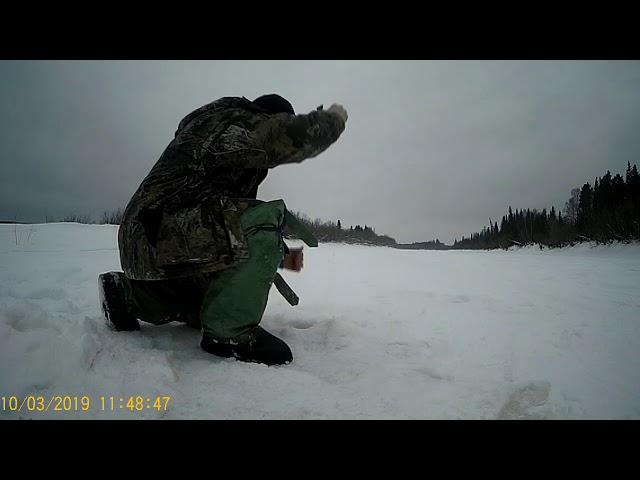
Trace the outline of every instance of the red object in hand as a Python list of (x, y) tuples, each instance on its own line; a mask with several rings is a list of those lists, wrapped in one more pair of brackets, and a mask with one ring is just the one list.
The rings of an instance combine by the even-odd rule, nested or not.
[(288, 270), (299, 272), (303, 269), (303, 248), (301, 247), (299, 248), (289, 248), (289, 253), (285, 255), (282, 263), (282, 267)]

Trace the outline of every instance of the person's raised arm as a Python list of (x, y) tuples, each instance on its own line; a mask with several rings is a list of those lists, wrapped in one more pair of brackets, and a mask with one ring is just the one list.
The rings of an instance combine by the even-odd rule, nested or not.
[(336, 141), (345, 129), (345, 123), (348, 117), (346, 110), (340, 105), (334, 104), (327, 110), (317, 110), (306, 114), (292, 115), (284, 113), (272, 115), (263, 121), (251, 132), (232, 126), (222, 135), (216, 146), (214, 155), (218, 165), (231, 165), (246, 168), (272, 168), (282, 164), (297, 163), (320, 154)]

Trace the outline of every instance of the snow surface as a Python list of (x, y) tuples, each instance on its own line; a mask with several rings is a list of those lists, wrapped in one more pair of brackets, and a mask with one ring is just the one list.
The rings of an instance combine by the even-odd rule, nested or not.
[[(640, 245), (580, 246), (558, 250), (521, 249), (508, 251), (415, 251), (322, 243), (317, 249), (305, 248), (305, 268), (302, 273), (281, 272), (302, 300), (294, 309), (273, 289), (262, 325), (289, 343), (296, 359), (290, 366), (270, 367), (214, 357), (199, 349), (199, 332), (177, 323), (159, 327), (143, 323), (141, 332), (114, 332), (105, 325), (98, 309), (97, 274), (120, 268), (117, 246), (117, 227), (64, 223), (32, 225), (0, 225), (0, 396), (53, 395), (88, 395), (93, 401), (90, 412), (0, 412), (0, 418), (140, 418), (415, 419), (583, 419), (640, 419)], [(99, 396), (113, 397), (171, 395), (168, 411), (101, 411), (97, 404)]]

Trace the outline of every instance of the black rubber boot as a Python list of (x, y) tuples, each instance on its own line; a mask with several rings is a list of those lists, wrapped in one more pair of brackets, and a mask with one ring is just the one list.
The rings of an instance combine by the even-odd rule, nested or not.
[(217, 340), (207, 336), (203, 336), (201, 343), (201, 347), (207, 352), (221, 357), (230, 358), (235, 358), (241, 361), (266, 364), (267, 365), (276, 365), (289, 364), (293, 359), (293, 355), (289, 347), (285, 342), (258, 326), (246, 338), (238, 342), (231, 340)]
[(98, 283), (100, 302), (101, 307), (106, 321), (118, 331), (131, 331), (140, 330), (140, 326), (138, 320), (129, 313), (126, 307), (124, 288), (122, 283), (124, 274), (121, 272), (110, 272), (99, 275)]

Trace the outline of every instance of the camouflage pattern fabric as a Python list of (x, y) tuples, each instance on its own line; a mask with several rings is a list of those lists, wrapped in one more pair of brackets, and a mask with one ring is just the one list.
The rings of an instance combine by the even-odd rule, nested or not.
[(247, 204), (241, 199), (256, 199), (258, 186), (266, 177), (268, 169), (287, 163), (298, 163), (318, 155), (338, 139), (345, 127), (344, 121), (336, 114), (326, 111), (313, 111), (307, 114), (293, 115), (284, 113), (269, 114), (244, 97), (225, 97), (202, 107), (187, 115), (180, 123), (173, 139), (127, 205), (118, 235), (121, 264), (126, 277), (136, 280), (161, 280), (200, 275), (225, 269), (247, 261), (249, 253), (246, 237), (241, 227), (240, 217)]

